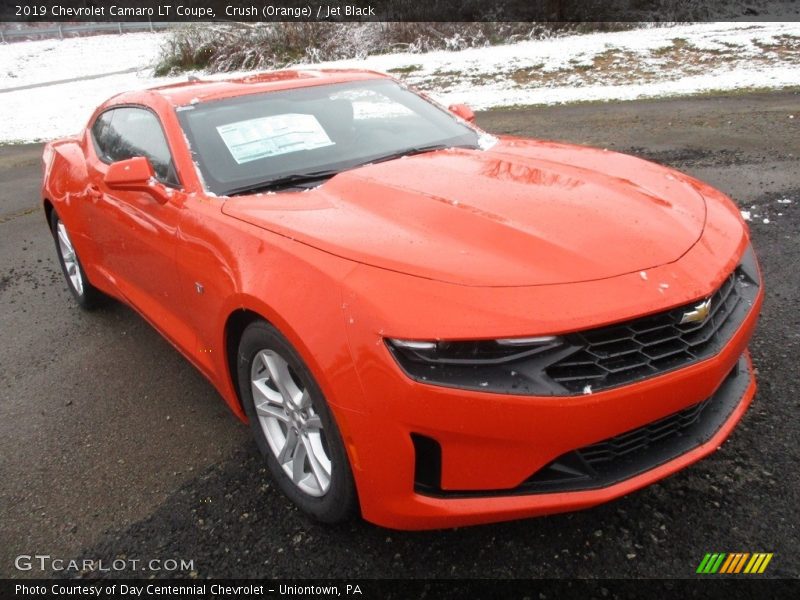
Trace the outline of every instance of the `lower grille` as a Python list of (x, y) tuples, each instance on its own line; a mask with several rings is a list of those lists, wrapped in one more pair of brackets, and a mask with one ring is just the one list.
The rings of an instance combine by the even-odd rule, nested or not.
[(706, 400), (641, 427), (581, 448), (563, 455), (541, 469), (520, 486), (532, 492), (567, 491), (605, 487), (632, 477), (665, 463), (703, 444), (715, 434), (737, 406), (748, 387), (751, 379), (746, 360), (743, 356), (713, 396)]
[(685, 434), (697, 422), (705, 408), (712, 399), (709, 399), (655, 422), (635, 430), (583, 448), (575, 452), (588, 464), (596, 470), (634, 453), (644, 451), (660, 441)]
[(743, 355), (716, 392), (706, 400), (663, 418), (627, 432), (566, 453), (539, 470), (516, 488), (505, 490), (474, 491), (468, 490), (441, 490), (438, 483), (414, 486), (418, 493), (442, 497), (487, 497), (576, 491), (606, 487), (640, 474), (672, 460), (705, 443), (717, 433), (739, 404), (752, 380), (746, 359)]

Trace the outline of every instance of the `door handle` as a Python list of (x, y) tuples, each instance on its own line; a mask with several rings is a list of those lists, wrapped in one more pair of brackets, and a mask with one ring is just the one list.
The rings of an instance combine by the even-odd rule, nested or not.
[(100, 200), (103, 196), (102, 192), (98, 186), (94, 185), (89, 185), (87, 188), (87, 193), (88, 197), (95, 201)]

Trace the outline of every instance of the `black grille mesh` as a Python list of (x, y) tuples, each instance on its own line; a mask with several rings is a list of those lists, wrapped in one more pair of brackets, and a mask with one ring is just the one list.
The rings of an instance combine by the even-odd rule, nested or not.
[(703, 322), (679, 324), (685, 312), (692, 310), (699, 302), (665, 312), (616, 325), (577, 333), (565, 337), (568, 342), (577, 347), (578, 351), (547, 367), (547, 375), (572, 393), (595, 391), (629, 383), (664, 372), (713, 355), (739, 325), (744, 315), (742, 309), (745, 289), (749, 284), (737, 268), (712, 296), (709, 315)]
[(596, 469), (601, 468), (605, 463), (609, 463), (633, 453), (644, 451), (657, 442), (681, 435), (692, 427), (700, 417), (709, 400), (706, 400), (679, 412), (629, 432), (580, 449), (576, 452), (591, 466)]

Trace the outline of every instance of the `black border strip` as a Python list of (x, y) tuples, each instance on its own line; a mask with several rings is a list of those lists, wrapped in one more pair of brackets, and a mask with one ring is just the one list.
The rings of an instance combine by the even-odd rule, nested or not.
[[(168, 579), (144, 581), (123, 579), (85, 580), (0, 580), (0, 598), (149, 598), (168, 599), (231, 598), (245, 599), (276, 598), (354, 598), (364, 600), (379, 599), (383, 600), (416, 598), (461, 599), (503, 598), (509, 600), (527, 598), (556, 598), (563, 600), (600, 598), (605, 599), (652, 598), (711, 599), (719, 598), (724, 600), (798, 597), (800, 580), (769, 579), (763, 575), (715, 576), (697, 576), (691, 579), (647, 579), (643, 580), (581, 579), (566, 580), (548, 579), (469, 579), (461, 580), (389, 579), (381, 580), (359, 579), (292, 580), (288, 579), (215, 579), (193, 580)], [(16, 586), (25, 586), (29, 589), (39, 588), (43, 593), (21, 593)], [(171, 586), (178, 592), (156, 594), (148, 590), (167, 589)], [(219, 592), (220, 588), (239, 592)]]
[(687, 2), (683, 0), (606, 0), (602, 3), (583, 0), (349, 0), (279, 0), (275, 1), (211, 0), (62, 0), (51, 2), (43, 0), (0, 0), (0, 21), (61, 22), (193, 22), (232, 21), (311, 22), (315, 21), (476, 22), (504, 22), (525, 21), (569, 23), (594, 22), (660, 22), (669, 21), (698, 22), (748, 19), (764, 21), (800, 21), (800, 8), (796, 0), (750, 0), (746, 2), (729, 2), (725, 0), (708, 0), (704, 2)]

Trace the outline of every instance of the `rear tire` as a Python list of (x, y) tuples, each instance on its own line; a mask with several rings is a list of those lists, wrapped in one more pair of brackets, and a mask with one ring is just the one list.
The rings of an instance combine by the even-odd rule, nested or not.
[(87, 277), (75, 250), (69, 233), (54, 208), (50, 215), (50, 225), (56, 248), (57, 257), (69, 289), (78, 305), (85, 310), (91, 310), (103, 304), (107, 297), (90, 283)]
[(263, 321), (255, 321), (244, 330), (238, 349), (237, 372), (240, 392), (256, 443), (281, 491), (304, 512), (325, 523), (338, 523), (348, 520), (356, 513), (358, 505), (352, 473), (342, 439), (332, 414), (315, 379), (295, 349), (275, 328)]

